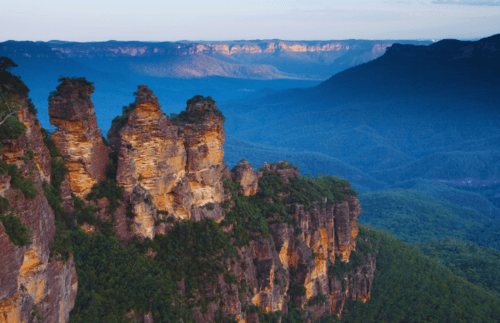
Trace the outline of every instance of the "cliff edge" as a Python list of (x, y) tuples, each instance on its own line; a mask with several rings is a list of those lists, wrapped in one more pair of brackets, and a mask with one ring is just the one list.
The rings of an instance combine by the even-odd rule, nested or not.
[(16, 110), (16, 114), (12, 116), (2, 125), (0, 159), (0, 250), (0, 322), (32, 322), (34, 318), (44, 322), (67, 322), (75, 301), (78, 283), (72, 256), (65, 262), (58, 257), (52, 257), (51, 250), (56, 233), (55, 215), (44, 194), (44, 183), (51, 182), (53, 175), (51, 157), (43, 140), (44, 136), (33, 105), (27, 97), (28, 89), (17, 77), (7, 75), (5, 71), (0, 71), (1, 87), (2, 111), (8, 106)]
[[(3, 135), (0, 168), (0, 207), (1, 211), (0, 240), (6, 247), (1, 250), (0, 277), (0, 322), (26, 322), (36, 320), (46, 322), (67, 322), (75, 303), (77, 286), (82, 285), (72, 316), (81, 321), (91, 321), (103, 314), (108, 319), (120, 317), (145, 322), (176, 320), (203, 322), (279, 322), (282, 317), (296, 317), (305, 322), (317, 322), (324, 316), (341, 315), (346, 301), (369, 301), (376, 265), (376, 247), (359, 237), (358, 216), (361, 212), (356, 192), (350, 189), (349, 182), (332, 176), (302, 177), (297, 167), (287, 162), (265, 164), (256, 170), (244, 159), (230, 171), (223, 162), (224, 117), (211, 97), (196, 96), (187, 101), (186, 110), (169, 117), (162, 112), (158, 99), (146, 85), (140, 85), (135, 93), (135, 102), (123, 108), (123, 114), (115, 119), (108, 134), (109, 146), (100, 134), (90, 97), (95, 87), (83, 78), (62, 78), (59, 87), (49, 97), (51, 123), (59, 128), (50, 136), (41, 128), (26, 96), (8, 96), (10, 104), (14, 99), (22, 105), (8, 127), (22, 130)], [(118, 298), (124, 301), (110, 307), (105, 304)]]

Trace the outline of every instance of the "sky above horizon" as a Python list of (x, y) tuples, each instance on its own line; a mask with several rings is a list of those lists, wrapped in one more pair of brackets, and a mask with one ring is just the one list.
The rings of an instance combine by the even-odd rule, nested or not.
[(66, 0), (1, 0), (0, 9), (0, 41), (17, 40), (46, 41), (50, 40), (83, 41), (129, 40), (148, 41), (272, 39), (301, 40), (368, 39), (435, 39), (452, 38), (465, 39), (486, 37), (500, 32), (500, 0), (352, 0), (348, 1), (308, 0), (245, 0), (241, 1), (219, 0), (206, 1), (198, 0), (186, 0), (177, 2), (154, 0), (107, 0), (70, 1)]

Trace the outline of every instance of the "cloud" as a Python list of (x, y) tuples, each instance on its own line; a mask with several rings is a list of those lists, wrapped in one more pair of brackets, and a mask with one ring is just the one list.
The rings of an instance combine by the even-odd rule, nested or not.
[(500, 0), (433, 0), (434, 5), (435, 4), (456, 4), (467, 5), (488, 6), (500, 6)]

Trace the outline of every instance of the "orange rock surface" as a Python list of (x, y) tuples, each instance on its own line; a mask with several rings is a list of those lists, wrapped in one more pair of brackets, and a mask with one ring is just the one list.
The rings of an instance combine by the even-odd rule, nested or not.
[(87, 195), (95, 184), (105, 179), (106, 166), (111, 149), (104, 144), (98, 127), (93, 104), (90, 98), (95, 88), (89, 82), (66, 79), (58, 87), (56, 93), (49, 102), (50, 123), (58, 128), (51, 137), (55, 140), (57, 147), (62, 154), (69, 172), (69, 183), (71, 192), (80, 197)]
[[(20, 191), (9, 186), (10, 176), (6, 175), (0, 177), (1, 196), (9, 201), (11, 214), (20, 218), (21, 222), (31, 231), (31, 244), (21, 247), (14, 245), (11, 240), (0, 222), (0, 278), (0, 322), (4, 323), (23, 322), (32, 322), (31, 314), (35, 307), (44, 318), (44, 322), (68, 322), (69, 314), (73, 307), (77, 289), (77, 277), (72, 257), (65, 263), (56, 259), (49, 262), (50, 249), (56, 232), (54, 214), (47, 201), (42, 189), (42, 181), (51, 179), (51, 159), (48, 151), (43, 142), (40, 124), (34, 115), (29, 112), (26, 97), (18, 97), (22, 105), (18, 115), (19, 120), (28, 128), (18, 139), (1, 140), (4, 147), (4, 153), (0, 158), (7, 163), (18, 165), (20, 175), (31, 179), (35, 185), (37, 196), (28, 199)], [(34, 153), (33, 158), (27, 158), (29, 150)]]
[[(218, 204), (223, 200), (222, 170), (224, 167), (222, 146), (225, 140), (223, 124), (215, 104), (205, 100), (191, 103), (178, 119), (171, 120), (162, 112), (157, 98), (147, 86), (140, 85), (136, 94), (136, 100), (128, 114), (122, 116), (124, 123), (119, 127), (115, 124), (108, 134), (114, 150), (118, 153), (117, 183), (125, 188), (126, 193), (130, 198), (137, 189), (146, 191), (143, 202), (135, 197), (129, 199), (134, 215), (134, 232), (140, 236), (153, 238), (156, 231), (163, 228), (154, 229), (154, 223), (159, 219), (156, 210), (166, 212), (178, 219), (189, 219), (206, 216), (220, 218), (222, 213)], [(149, 206), (143, 203), (150, 197)], [(210, 205), (206, 210), (204, 205)]]

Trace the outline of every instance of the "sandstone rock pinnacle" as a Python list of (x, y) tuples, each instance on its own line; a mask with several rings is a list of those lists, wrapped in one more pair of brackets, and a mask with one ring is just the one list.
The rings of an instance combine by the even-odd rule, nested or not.
[(240, 184), (240, 193), (246, 196), (250, 196), (256, 194), (258, 190), (258, 178), (256, 173), (249, 162), (244, 160), (237, 164), (235, 174), (234, 173), (235, 178)]
[(55, 140), (57, 147), (63, 156), (67, 167), (71, 192), (78, 196), (83, 197), (88, 194), (93, 186), (106, 178), (106, 166), (111, 149), (105, 145), (98, 127), (93, 104), (90, 98), (94, 90), (94, 86), (83, 78), (77, 79), (63, 78), (61, 84), (57, 87), (57, 91), (52, 94), (49, 103), (50, 123), (58, 128), (51, 137)]
[[(146, 85), (139, 85), (134, 103), (124, 108), (124, 114), (113, 121), (113, 125), (108, 134), (114, 150), (118, 153), (117, 183), (125, 189), (126, 194), (131, 196), (137, 186), (143, 188), (151, 197), (152, 206), (162, 212), (166, 212), (177, 219), (190, 219), (194, 216), (197, 218), (207, 216), (217, 218), (223, 215), (218, 205), (223, 199), (222, 171), (223, 167), (223, 144), (225, 139), (222, 116), (211, 98), (196, 97), (188, 101), (187, 109), (171, 120), (162, 112), (157, 98)], [(147, 236), (153, 237), (156, 231), (164, 232), (161, 227), (156, 229), (150, 228), (157, 216), (153, 208), (145, 208), (133, 202), (135, 228), (142, 228), (136, 232), (148, 232)], [(207, 210), (202, 209), (208, 204)]]

